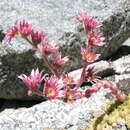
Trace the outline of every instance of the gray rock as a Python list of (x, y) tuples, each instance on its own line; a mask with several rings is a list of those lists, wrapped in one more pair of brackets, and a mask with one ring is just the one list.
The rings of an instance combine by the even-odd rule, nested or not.
[(122, 57), (118, 59), (113, 62), (112, 63), (112, 67), (115, 72), (115, 73), (119, 74), (130, 73), (130, 55), (126, 55), (128, 56), (122, 56)]
[(3, 38), (4, 40), (5, 34), (3, 33), (3, 29), (1, 25), (0, 28), (0, 42), (2, 42)]
[[(18, 99), (29, 100), (31, 99), (38, 100), (42, 98), (38, 97), (34, 97), (36, 96), (29, 97), (27, 94), (27, 87), (23, 84), (21, 80), (18, 79), (18, 75), (22, 74), (23, 73), (29, 74), (31, 70), (34, 66), (41, 68), (42, 66), (41, 67), (37, 66), (36, 65), (38, 61), (34, 59), (36, 58), (33, 57), (30, 61), (29, 59), (32, 55), (33, 51), (31, 50), (26, 52), (21, 55), (22, 54), (16, 54), (16, 53), (9, 55), (10, 53), (8, 50), (8, 55), (4, 55), (5, 54), (7, 53), (6, 49), (6, 45), (4, 44), (0, 44), (4, 46), (4, 49), (0, 54), (5, 56), (0, 58), (0, 89), (1, 91), (0, 98), (7, 99)], [(25, 58), (24, 62), (20, 59), (22, 58)], [(13, 58), (14, 56), (14, 60)]]
[[(85, 98), (78, 100), (72, 104), (66, 103), (63, 102), (58, 100), (52, 101), (46, 101), (36, 105), (30, 108), (25, 108), (25, 107), (17, 109), (17, 110), (10, 108), (9, 106), (12, 106), (12, 103), (6, 102), (8, 103), (8, 109), (6, 109), (0, 113), (0, 126), (1, 130), (12, 130), (16, 129), (29, 130), (42, 130), (40, 129), (47, 130), (66, 130), (64, 129), (73, 130), (80, 130), (78, 129), (84, 130), (87, 124), (89, 124), (89, 121), (95, 117), (102, 115), (104, 112), (102, 108), (102, 106), (111, 100), (113, 100), (113, 95), (111, 95), (109, 90), (108, 89), (104, 89), (102, 88), (101, 90), (94, 94), (89, 98), (87, 99)], [(130, 80), (130, 74), (124, 74), (122, 75), (117, 75), (109, 77), (108, 79), (112, 81), (117, 83), (119, 87), (122, 86), (121, 90), (122, 90), (126, 93), (130, 92), (130, 90), (127, 83), (127, 90), (124, 81), (129, 84)], [(125, 127), (125, 123), (121, 128), (122, 129), (126, 128)]]
[[(130, 37), (129, 39), (125, 41), (117, 51), (114, 55), (113, 53), (113, 57), (112, 55), (110, 59), (112, 60), (110, 61), (115, 61), (122, 58), (122, 57), (126, 57), (130, 55)], [(128, 58), (123, 58), (126, 59)], [(125, 60), (125, 62), (126, 62), (126, 61)]]
[[(106, 58), (116, 51), (123, 42), (127, 39), (130, 34), (130, 4), (128, 0), (105, 0), (107, 1), (101, 0), (77, 0), (79, 1), (71, 0), (63, 0), (65, 1), (59, 0), (58, 1), (52, 0), (48, 0), (44, 1), (40, 0), (32, 1), (34, 0), (27, 0), (29, 1), (22, 0), (14, 1), (16, 0), (9, 1), (11, 0), (0, 0), (0, 25), (2, 25), (3, 30), (4, 34), (8, 28), (17, 20), (25, 19), (31, 23), (37, 28), (46, 32), (49, 33), (50, 41), (54, 40), (56, 42), (61, 46), (61, 50), (63, 51), (64, 55), (69, 55), (71, 60), (65, 68), (67, 71), (73, 70), (82, 66), (82, 63), (79, 46), (84, 44), (85, 40), (85, 34), (82, 27), (74, 18), (77, 13), (82, 10), (88, 10), (92, 16), (97, 16), (103, 23), (101, 30), (103, 31), (108, 43), (105, 47), (98, 49), (103, 54), (102, 58)], [(0, 98), (11, 99), (22, 99), (26, 100), (35, 99), (39, 99), (34, 97), (29, 97), (26, 95), (27, 89), (16, 77), (22, 73), (29, 73), (33, 67), (37, 68), (38, 66), (40, 69), (43, 67), (47, 70), (44, 66), (41, 65), (42, 61), (38, 60), (34, 54), (32, 47), (27, 44), (22, 40), (13, 40), (13, 44), (11, 45), (4, 44), (0, 44), (0, 77), (1, 75), (0, 82)]]
[(54, 101), (49, 101), (43, 102), (34, 106), (30, 108), (22, 108), (15, 110), (10, 108), (6, 109), (0, 113), (0, 126), (1, 130), (20, 130), (18, 129), (26, 130), (43, 130), (47, 129), (54, 130), (66, 130), (64, 129), (72, 130), (85, 129), (86, 126), (89, 121), (94, 117), (103, 113), (102, 107), (105, 103), (109, 101), (105, 96), (109, 91), (106, 89), (101, 89), (100, 91), (94, 94), (93, 95), (91, 98), (87, 99), (86, 98), (78, 100), (75, 102), (71, 104), (56, 100)]
[[(106, 61), (108, 62), (110, 67), (113, 71), (113, 77), (115, 73), (115, 75), (120, 75), (121, 75), (121, 76), (125, 74), (129, 74), (130, 72), (130, 59), (129, 61), (130, 57), (130, 38), (125, 42), (123, 44), (119, 49), (115, 55), (113, 55), (113, 58), (112, 56), (111, 61)], [(109, 76), (111, 75), (106, 75)]]

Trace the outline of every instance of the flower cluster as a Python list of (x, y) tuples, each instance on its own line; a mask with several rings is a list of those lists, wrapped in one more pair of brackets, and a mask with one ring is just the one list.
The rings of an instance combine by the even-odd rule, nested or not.
[[(15, 25), (10, 28), (7, 32), (6, 38), (6, 42), (8, 42), (10, 43), (13, 38), (22, 38), (24, 39), (36, 49), (43, 57), (44, 61), (47, 65), (52, 72), (53, 70), (53, 74), (58, 76), (58, 73), (56, 69), (63, 66), (67, 61), (68, 63), (69, 58), (67, 57), (61, 58), (61, 53), (59, 51), (59, 46), (54, 43), (50, 43), (48, 40), (48, 36), (45, 32), (41, 32), (34, 29), (31, 24), (27, 23), (29, 22), (22, 21), (16, 22)], [(48, 58), (49, 57), (51, 58)]]
[[(111, 83), (107, 81), (102, 81), (101, 82), (100, 77), (96, 76), (95, 71), (96, 73), (95, 67), (90, 67), (89, 65), (99, 59), (100, 55), (101, 54), (96, 54), (96, 47), (105, 45), (104, 39), (102, 32), (100, 32), (99, 28), (102, 24), (94, 17), (90, 16), (86, 13), (84, 12), (80, 12), (76, 17), (83, 25), (83, 26), (87, 33), (86, 36), (86, 44), (85, 46), (81, 46), (81, 53), (83, 61), (83, 67), (81, 75), (79, 80), (75, 81), (73, 77), (72, 77), (67, 73), (60, 73), (59, 68), (63, 67), (68, 61), (69, 60), (68, 56), (66, 56), (62, 58), (62, 54), (59, 50), (59, 46), (58, 45), (54, 43), (50, 43), (48, 39), (48, 35), (44, 32), (41, 32), (34, 29), (32, 25), (25, 21), (17, 21), (14, 26), (11, 27), (8, 31), (6, 37), (6, 41), (10, 43), (13, 38), (22, 38), (25, 40), (35, 48), (38, 53), (42, 56), (44, 62), (48, 67), (52, 73), (54, 75), (50, 76), (47, 74), (43, 75), (43, 71), (39, 72), (38, 68), (35, 70), (33, 69), (30, 75), (26, 76), (28, 75), (23, 74), (18, 77), (19, 78), (23, 81), (28, 88), (28, 95), (32, 95), (35, 94), (41, 96), (42, 96), (46, 99), (52, 100), (57, 99), (62, 100), (66, 102), (72, 102), (80, 98), (86, 97), (87, 98), (91, 97), (92, 94), (100, 90), (101, 87), (108, 88), (112, 91), (113, 94), (115, 94), (118, 101), (123, 101), (128, 97), (122, 93), (116, 86)], [(81, 87), (84, 82), (89, 83), (91, 83), (92, 87), (88, 89), (85, 90)], [(41, 92), (39, 89), (41, 85), (43, 85), (43, 89)]]

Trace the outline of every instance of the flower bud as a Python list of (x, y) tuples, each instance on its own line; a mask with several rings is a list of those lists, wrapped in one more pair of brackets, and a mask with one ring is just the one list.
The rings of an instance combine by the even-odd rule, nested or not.
[(121, 94), (116, 96), (117, 100), (117, 101), (122, 102), (128, 99), (127, 95), (123, 94), (122, 92)]

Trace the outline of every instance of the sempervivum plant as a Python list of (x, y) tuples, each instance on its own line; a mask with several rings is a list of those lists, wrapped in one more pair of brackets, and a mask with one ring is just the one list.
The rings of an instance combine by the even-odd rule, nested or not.
[[(47, 74), (43, 75), (43, 71), (39, 72), (38, 68), (35, 70), (33, 69), (30, 75), (26, 76), (28, 75), (23, 74), (18, 77), (19, 78), (25, 83), (29, 90), (28, 91), (28, 95), (32, 95), (35, 94), (43, 97), (50, 100), (58, 99), (62, 100), (66, 102), (72, 102), (76, 100), (77, 99), (85, 97), (88, 98), (94, 93), (100, 90), (101, 87), (107, 88), (111, 89), (111, 92), (116, 95), (117, 101), (123, 101), (127, 99), (127, 96), (120, 91), (116, 86), (108, 81), (101, 81), (99, 77), (95, 75), (95, 71), (96, 71), (94, 67), (90, 67), (89, 65), (99, 59), (100, 55), (101, 54), (96, 54), (96, 46), (101, 46), (105, 45), (104, 39), (102, 32), (100, 32), (99, 28), (102, 24), (94, 17), (90, 16), (85, 12), (80, 12), (76, 17), (77, 20), (83, 24), (83, 26), (87, 33), (86, 36), (86, 44), (85, 46), (81, 46), (81, 53), (83, 61), (83, 67), (81, 75), (79, 80), (75, 81), (73, 77), (66, 73), (62, 73), (58, 70), (62, 67), (69, 61), (69, 57), (68, 56), (62, 57), (62, 53), (59, 51), (59, 47), (58, 45), (54, 43), (50, 43), (48, 40), (48, 36), (45, 32), (41, 32), (34, 29), (32, 25), (25, 21), (17, 21), (14, 26), (11, 27), (7, 32), (5, 41), (10, 43), (13, 38), (22, 38), (27, 41), (27, 43), (31, 44), (42, 57), (44, 61), (44, 62), (48, 67), (52, 73), (52, 77)], [(90, 82), (92, 85), (92, 87), (86, 90), (81, 89), (81, 85), (85, 82)], [(39, 89), (41, 85), (41, 82), (44, 82), (43, 90), (41, 92)]]

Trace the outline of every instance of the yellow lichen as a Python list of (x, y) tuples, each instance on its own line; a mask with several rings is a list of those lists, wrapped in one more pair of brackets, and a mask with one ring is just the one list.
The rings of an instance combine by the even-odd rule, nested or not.
[(130, 128), (130, 95), (129, 93), (128, 100), (122, 103), (111, 102), (105, 105), (104, 108), (105, 114), (102, 115), (97, 118), (92, 120), (88, 126), (87, 125), (86, 130), (112, 130), (112, 127), (117, 128), (118, 128), (118, 127), (122, 121), (126, 123), (125, 124), (129, 130)]

